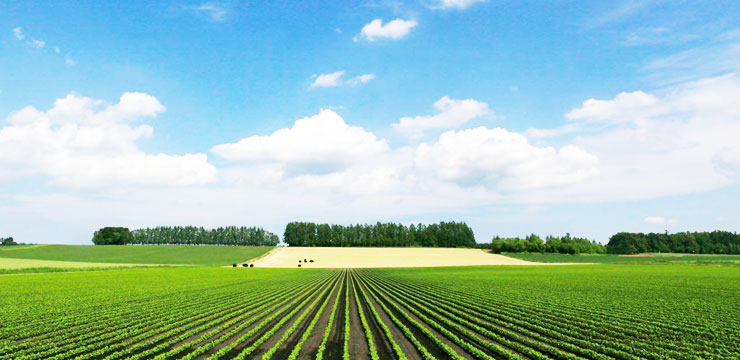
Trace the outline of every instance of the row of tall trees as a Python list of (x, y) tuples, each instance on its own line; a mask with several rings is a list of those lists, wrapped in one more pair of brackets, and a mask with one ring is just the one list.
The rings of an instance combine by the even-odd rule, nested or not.
[(715, 231), (711, 232), (681, 232), (672, 234), (666, 233), (631, 233), (621, 232), (612, 236), (607, 244), (608, 252), (616, 254), (656, 253), (661, 252), (708, 254), (740, 254), (740, 234), (724, 231)]
[(539, 235), (532, 234), (524, 238), (515, 237), (511, 238), (504, 238), (497, 236), (493, 238), (490, 247), (493, 253), (510, 252), (541, 252), (552, 253), (575, 254), (583, 253), (600, 254), (606, 253), (608, 249), (602, 244), (585, 238), (571, 237), (570, 233), (562, 237), (548, 236), (543, 240)]
[(210, 245), (257, 246), (275, 246), (279, 243), (279, 239), (277, 235), (259, 228), (253, 227), (239, 227), (235, 226), (221, 227), (214, 229), (206, 229), (202, 227), (188, 226), (173, 226), (171, 227), (160, 227), (132, 230), (133, 238), (130, 244), (157, 244)]
[(410, 247), (414, 246), (429, 247), (474, 247), (476, 243), (472, 229), (466, 224), (462, 222), (442, 222), (428, 225), (422, 224), (406, 226), (402, 224), (388, 223), (364, 224), (344, 226), (340, 225), (319, 224), (307, 222), (291, 222), (286, 227), (283, 241), (290, 246), (318, 246), (341, 247)]

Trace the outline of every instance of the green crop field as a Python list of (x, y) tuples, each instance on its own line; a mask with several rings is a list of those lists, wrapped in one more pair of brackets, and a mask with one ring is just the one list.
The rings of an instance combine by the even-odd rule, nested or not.
[(115, 245), (99, 246), (77, 245), (38, 245), (34, 246), (10, 247), (0, 250), (0, 258), (10, 258), (82, 262), (132, 264), (169, 264), (190, 265), (221, 266), (245, 261), (259, 256), (269, 251), (272, 247), (244, 246), (199, 246), (177, 245)]
[(512, 266), (346, 270), (230, 268), (212, 267), (158, 268), (92, 272), (0, 276), (0, 359), (405, 359), (639, 359), (740, 358), (740, 272), (737, 267), (675, 264), (603, 264), (583, 266)]
[(536, 253), (503, 253), (503, 255), (529, 261), (551, 263), (673, 263), (677, 262), (682, 263), (695, 263), (736, 264), (740, 265), (740, 255), (685, 254), (666, 253), (658, 254), (642, 254), (639, 256), (623, 256), (611, 254), (576, 254)]

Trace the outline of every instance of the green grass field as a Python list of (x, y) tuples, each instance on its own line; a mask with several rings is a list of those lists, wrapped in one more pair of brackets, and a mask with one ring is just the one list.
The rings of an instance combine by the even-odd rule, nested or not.
[(610, 254), (578, 254), (574, 255), (549, 253), (503, 253), (503, 255), (529, 261), (551, 263), (561, 263), (565, 262), (578, 263), (672, 263), (676, 262), (683, 263), (705, 263), (724, 264), (729, 265), (736, 264), (740, 265), (740, 255), (717, 255), (703, 254), (699, 255), (666, 253), (662, 254), (644, 254), (644, 256), (635, 257), (629, 256), (622, 256)]
[(99, 270), (103, 268), (109, 269), (114, 268), (120, 269), (123, 268), (149, 266), (160, 266), (158, 265), (126, 264), (104, 263), (92, 263), (86, 262), (64, 261), (27, 259), (4, 258), (0, 257), (0, 274), (30, 273), (47, 272), (76, 271)]
[(222, 246), (151, 245), (124, 246), (108, 245), (104, 246), (82, 245), (42, 245), (40, 246), (29, 246), (0, 248), (0, 258), (11, 258), (79, 262), (130, 264), (148, 264), (222, 266), (245, 261), (262, 255), (273, 248), (270, 247)]
[(737, 267), (684, 264), (634, 264), (577, 266), (512, 266), (344, 270), (231, 268), (211, 267), (164, 268), (0, 277), (0, 359), (22, 358), (135, 359), (155, 358), (262, 359), (419, 359), (423, 358), (454, 359), (593, 359), (686, 359), (691, 358), (740, 359), (740, 272)]

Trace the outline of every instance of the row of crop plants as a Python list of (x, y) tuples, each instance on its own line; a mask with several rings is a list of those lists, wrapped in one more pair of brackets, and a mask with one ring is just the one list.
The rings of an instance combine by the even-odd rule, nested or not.
[(511, 297), (510, 293), (484, 287), (460, 289), (451, 284), (452, 278), (427, 281), (389, 276), (383, 270), (358, 270), (297, 272), (290, 276), (239, 279), (202, 288), (154, 288), (141, 291), (136, 298), (117, 295), (115, 283), (84, 300), (105, 299), (108, 303), (61, 298), (58, 307), (46, 309), (34, 305), (3, 310), (0, 328), (0, 359), (256, 359), (354, 359), (359, 348), (367, 348), (366, 357), (372, 360), (387, 359), (551, 359), (632, 359), (740, 358), (738, 339), (726, 336), (734, 331), (662, 319), (645, 319), (636, 308), (634, 313), (614, 312), (599, 304), (571, 304), (555, 299)]
[(97, 359), (101, 358), (116, 359), (169, 358), (203, 353), (223, 341), (229, 341), (228, 334), (235, 334), (248, 327), (256, 333), (269, 324), (270, 320), (299, 308), (321, 289), (326, 290), (338, 281), (339, 273), (313, 277), (301, 276), (278, 285), (264, 284), (249, 286), (246, 294), (240, 290), (246, 287), (241, 283), (175, 296), (167, 296), (128, 303), (112, 308), (103, 306), (83, 307), (56, 317), (28, 316), (26, 324), (15, 321), (19, 318), (8, 311), (8, 323), (18, 326), (2, 326), (2, 330), (7, 336), (0, 350), (0, 358), (25, 359)]
[[(734, 344), (735, 338), (724, 341), (712, 341), (712, 330), (690, 327), (684, 333), (672, 323), (653, 320), (642, 320), (628, 315), (603, 313), (595, 315), (586, 309), (579, 311), (569, 311), (573, 304), (568, 308), (549, 307), (540, 300), (508, 302), (499, 300), (494, 289), (481, 289), (462, 292), (452, 290), (447, 287), (389, 279), (377, 271), (365, 270), (357, 273), (356, 277), (367, 287), (370, 293), (377, 293), (377, 303), (384, 302), (434, 341), (434, 334), (429, 333), (432, 329), (467, 353), (462, 356), (484, 359), (491, 358), (574, 359), (585, 358), (593, 359), (740, 358), (740, 352)], [(437, 345), (444, 349), (444, 343)]]

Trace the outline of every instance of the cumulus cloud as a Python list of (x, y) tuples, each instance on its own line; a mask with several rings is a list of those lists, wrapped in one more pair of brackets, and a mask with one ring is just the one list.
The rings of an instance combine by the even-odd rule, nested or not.
[(490, 113), (489, 106), (485, 103), (472, 99), (456, 100), (445, 96), (434, 103), (434, 107), (438, 110), (438, 114), (412, 117), (402, 117), (399, 121), (399, 123), (393, 124), (393, 128), (399, 131), (415, 136), (420, 136), (426, 130), (456, 128), (461, 126), (471, 120), (486, 114)]
[(212, 152), (228, 160), (277, 166), (281, 170), (293, 175), (304, 174), (323, 174), (338, 171), (389, 150), (387, 142), (378, 138), (372, 133), (358, 127), (348, 125), (340, 115), (333, 111), (324, 109), (314, 116), (296, 120), (292, 127), (278, 130), (271, 135), (263, 136), (256, 135), (245, 138), (235, 143), (217, 145), (211, 149)]
[(523, 135), (510, 132), (501, 128), (490, 129), (485, 127), (479, 127), (474, 129), (444, 132), (435, 143), (421, 143), (415, 152), (415, 167), (429, 172), (446, 181), (452, 181), (464, 186), (485, 186), (494, 190), (509, 191), (540, 188), (577, 183), (587, 178), (598, 174), (598, 158), (575, 146), (566, 146), (558, 150), (552, 147), (538, 147), (531, 145)]
[(360, 33), (354, 37), (354, 41), (358, 41), (362, 39), (372, 42), (381, 39), (388, 39), (397, 40), (407, 36), (410, 32), (418, 23), (414, 20), (404, 20), (399, 18), (384, 24), (381, 19), (375, 19), (368, 24), (364, 25)]
[(570, 120), (582, 120), (584, 119), (597, 121), (614, 120), (624, 120), (626, 114), (640, 112), (650, 105), (654, 105), (657, 101), (656, 97), (641, 91), (623, 92), (617, 95), (614, 99), (606, 100), (589, 99), (584, 102), (581, 107), (572, 110), (565, 115)]
[(650, 217), (645, 217), (644, 222), (649, 224), (664, 225), (675, 225), (679, 223), (676, 219), (661, 217), (663, 216), (654, 216)]
[(345, 81), (343, 78), (345, 71), (337, 71), (332, 73), (313, 75), (314, 80), (310, 87), (312, 89), (320, 87), (338, 87), (343, 85), (356, 86), (366, 83), (375, 78), (375, 75), (371, 73), (359, 75), (351, 78)]
[[(737, 136), (740, 132), (740, 109), (736, 104), (740, 103), (740, 79), (735, 73), (722, 76), (702, 79), (671, 86), (647, 93), (643, 92), (622, 93), (611, 99), (603, 100), (589, 99), (583, 106), (568, 113), (569, 124), (549, 134), (575, 136), (575, 144), (597, 156), (601, 163), (601, 175), (572, 189), (572, 193), (587, 199), (639, 199), (684, 194), (715, 189), (737, 182)], [(528, 130), (528, 134), (548, 134), (541, 132)]]
[(10, 125), (0, 128), (0, 168), (15, 176), (40, 175), (50, 177), (55, 183), (76, 187), (97, 187), (120, 184), (186, 185), (210, 182), (215, 178), (216, 169), (208, 163), (205, 154), (170, 155), (164, 154), (148, 154), (140, 150), (136, 144), (137, 140), (151, 137), (154, 131), (150, 125), (131, 125), (142, 118), (153, 117), (166, 109), (155, 97), (142, 93), (124, 93), (118, 103), (105, 106), (101, 101), (73, 94), (55, 101), (54, 106), (45, 112), (29, 106), (11, 114), (6, 120)]
[(477, 3), (484, 2), (486, 0), (439, 0), (430, 2), (427, 7), (434, 9), (465, 9)]
[(13, 34), (15, 38), (19, 40), (23, 40), (25, 37), (24, 35), (21, 27), (17, 27), (12, 29)]

